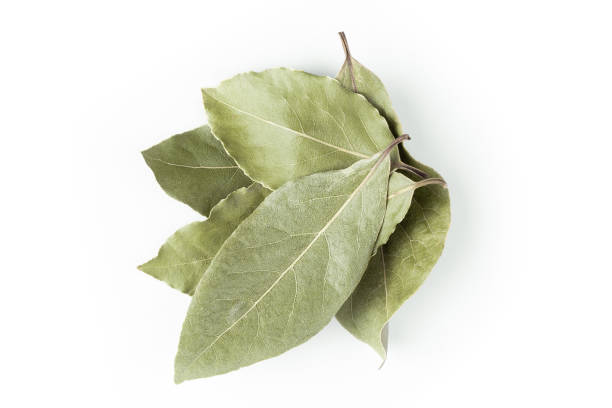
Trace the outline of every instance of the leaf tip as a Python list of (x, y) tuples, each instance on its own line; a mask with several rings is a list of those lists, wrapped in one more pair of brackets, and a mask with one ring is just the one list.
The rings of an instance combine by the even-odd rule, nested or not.
[(175, 373), (174, 378), (174, 383), (178, 385), (184, 382), (184, 379), (177, 373)]
[(382, 361), (379, 367), (378, 366), (378, 370), (381, 370), (385, 364), (387, 360), (386, 354)]
[[(175, 358), (174, 367), (174, 384), (180, 384), (186, 381), (195, 377), (190, 377), (187, 371), (188, 366), (184, 365), (184, 360), (179, 359), (180, 350)], [(179, 348), (180, 349), (180, 345)]]

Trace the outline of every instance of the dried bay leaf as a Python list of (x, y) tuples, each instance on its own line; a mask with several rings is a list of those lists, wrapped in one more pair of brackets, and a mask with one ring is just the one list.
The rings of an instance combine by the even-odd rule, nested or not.
[(230, 193), (239, 188), (248, 186), (253, 183), (240, 169), (231, 157), (226, 153), (221, 144), (212, 134), (209, 127), (206, 125), (172, 137), (142, 152), (144, 159), (153, 172), (159, 184), (168, 195), (188, 205), (203, 215), (208, 216), (211, 208)]
[(391, 235), (395, 230), (398, 223), (402, 221), (407, 213), (411, 204), (413, 189), (415, 182), (400, 173), (395, 172), (390, 175), (386, 211), (384, 221), (375, 246), (377, 248), (386, 243)]
[(207, 220), (192, 223), (182, 228), (172, 235), (160, 249), (157, 257), (140, 266), (139, 269), (148, 274), (187, 294), (192, 295), (201, 277), (225, 240), (229, 237), (238, 225), (260, 204), (271, 191), (256, 183), (248, 187), (243, 187), (231, 193), (213, 207)]
[(340, 35), (345, 53), (345, 61), (336, 77), (337, 80), (346, 88), (362, 95), (366, 97), (371, 104), (375, 106), (386, 119), (390, 128), (396, 137), (402, 135), (402, 128), (398, 117), (392, 106), (389, 95), (381, 80), (375, 74), (352, 57), (348, 45), (345, 34), (341, 31)]
[(358, 161), (346, 169), (313, 174), (287, 183), (272, 193), (245, 219), (225, 242), (199, 283), (191, 302), (184, 324), (175, 364), (175, 381), (179, 383), (185, 380), (221, 374), (277, 355), (302, 343), (322, 329), (340, 308), (358, 283), (367, 265), (384, 217), (390, 166), (388, 155), (377, 155), (372, 158)]
[[(212, 131), (246, 174), (254, 180), (274, 189), (291, 180), (318, 172), (344, 168), (358, 160), (369, 157), (382, 150), (393, 141), (393, 136), (385, 120), (373, 106), (362, 96), (346, 90), (337, 80), (283, 68), (267, 70), (259, 73), (252, 72), (241, 74), (222, 82), (217, 88), (203, 89), (203, 98)], [(395, 148), (391, 155), (394, 161), (400, 159)]]
[[(155, 258), (138, 268), (193, 297), (183, 328), (175, 364), (175, 382), (224, 373), (277, 355), (304, 342), (326, 325), (335, 313), (342, 325), (386, 359), (389, 318), (424, 280), (442, 252), (450, 220), (449, 192), (430, 180), (414, 181), (400, 173), (389, 174), (390, 167), (424, 177), (437, 173), (412, 159), (405, 148), (394, 148), (404, 138), (399, 120), (380, 78), (351, 57), (344, 33), (340, 33), (347, 58), (336, 80), (285, 69), (238, 75), (222, 83), (217, 89), (203, 89), (204, 103), (214, 131), (206, 126), (173, 137), (142, 153), (164, 191), (210, 218), (182, 228), (169, 238)], [(375, 155), (397, 137), (383, 155)], [(228, 178), (226, 171), (235, 170)]]
[[(441, 255), (450, 223), (450, 202), (448, 190), (441, 185), (429, 185), (414, 189), (411, 206), (405, 219), (399, 224), (387, 243), (375, 254), (358, 286), (336, 316), (340, 323), (356, 337), (370, 345), (382, 358), (386, 360), (387, 348), (385, 334), (387, 323), (391, 317), (400, 307), (421, 285)], [(439, 176), (433, 169), (412, 160), (409, 163), (430, 174)]]

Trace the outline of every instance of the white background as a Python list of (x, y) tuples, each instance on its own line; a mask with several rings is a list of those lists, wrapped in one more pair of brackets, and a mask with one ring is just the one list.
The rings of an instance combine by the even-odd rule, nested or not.
[[(583, 1), (313, 1), (291, 2), (243, 2), (15, 1), (0, 5), (0, 87), (2, 278), (0, 286), (0, 405), (7, 407), (282, 407), (353, 406), (374, 407), (577, 407), (611, 407), (612, 359), (610, 238), (612, 103), (611, 13), (605, 2)], [(376, 354), (346, 333), (334, 321), (311, 341), (281, 356), (222, 376), (173, 385), (173, 360), (189, 298), (136, 270), (173, 231), (199, 216), (161, 191), (138, 152), (171, 135), (206, 123), (199, 90), (240, 72), (286, 66), (334, 77), (343, 60), (338, 30), (346, 31), (354, 56), (378, 74), (386, 84), (405, 129), (414, 137), (409, 146), (416, 157), (440, 170), (450, 184), (453, 218), (445, 252), (425, 284), (392, 319), (389, 362), (380, 371)]]

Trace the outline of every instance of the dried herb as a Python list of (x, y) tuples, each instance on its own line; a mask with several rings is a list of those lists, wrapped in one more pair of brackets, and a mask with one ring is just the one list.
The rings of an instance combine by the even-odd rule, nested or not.
[(183, 326), (175, 367), (175, 382), (224, 373), (276, 355), (302, 343), (319, 331), (335, 316), (346, 329), (386, 358), (388, 321), (393, 313), (419, 287), (440, 256), (450, 221), (450, 207), (445, 182), (434, 170), (415, 161), (400, 143), (410, 138), (404, 133), (381, 80), (351, 56), (345, 35), (340, 32), (346, 60), (336, 80), (284, 68), (241, 74), (221, 83), (220, 87), (203, 89), (203, 98), (210, 125), (177, 135), (143, 152), (143, 156), (165, 192), (209, 218), (181, 227), (160, 249), (157, 257), (138, 268), (193, 297)]

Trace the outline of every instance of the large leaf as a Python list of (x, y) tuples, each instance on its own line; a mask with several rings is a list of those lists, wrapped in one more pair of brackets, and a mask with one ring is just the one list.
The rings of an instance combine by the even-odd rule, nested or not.
[(396, 137), (402, 135), (402, 128), (398, 117), (392, 106), (390, 98), (381, 80), (375, 74), (352, 57), (348, 45), (345, 35), (341, 31), (340, 35), (345, 53), (345, 61), (336, 77), (343, 86), (366, 97), (371, 104), (375, 106), (386, 119), (390, 128)]
[(248, 188), (244, 187), (233, 192), (226, 198), (222, 200), (211, 210), (209, 218), (204, 221), (192, 223), (182, 228), (172, 235), (160, 249), (157, 257), (140, 266), (139, 269), (148, 274), (187, 294), (192, 295), (202, 275), (221, 246), (241, 222), (260, 204), (271, 191), (258, 184), (254, 183)]
[[(337, 80), (279, 67), (259, 73), (252, 72), (241, 74), (223, 82), (216, 88), (203, 89), (203, 99), (213, 133), (220, 139), (228, 152), (250, 178), (274, 189), (287, 181), (318, 172), (344, 168), (358, 160), (369, 157), (378, 152), (394, 140), (385, 120), (373, 106), (362, 96), (345, 89)], [(392, 158), (398, 158), (395, 148)]]
[(178, 200), (183, 202), (207, 217), (212, 207), (231, 192), (239, 188), (249, 186), (252, 182), (228, 155), (221, 144), (212, 134), (207, 125), (172, 137), (142, 152), (144, 159), (153, 172), (158, 182), (167, 194)]
[[(359, 339), (367, 343), (385, 360), (387, 350), (384, 330), (389, 319), (400, 307), (421, 285), (441, 255), (450, 223), (450, 203), (448, 189), (438, 185), (429, 185), (415, 189), (412, 199), (412, 204), (405, 219), (399, 224), (386, 245), (380, 248), (370, 263), (359, 285), (338, 313), (336, 317), (344, 327)], [(409, 163), (432, 175), (439, 176), (434, 170), (411, 159)]]
[(175, 382), (224, 373), (279, 354), (302, 343), (322, 329), (331, 319), (357, 285), (367, 265), (384, 217), (390, 165), (388, 155), (379, 155), (357, 162), (346, 169), (315, 174), (287, 183), (268, 196), (225, 242), (199, 283), (191, 302), (183, 327), (175, 367)]

